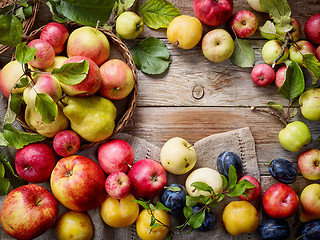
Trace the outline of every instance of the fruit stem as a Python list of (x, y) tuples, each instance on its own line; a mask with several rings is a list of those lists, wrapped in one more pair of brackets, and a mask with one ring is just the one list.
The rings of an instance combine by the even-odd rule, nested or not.
[(271, 111), (263, 109), (257, 108), (253, 106), (250, 107), (252, 111), (257, 111), (267, 113), (278, 118), (285, 126), (289, 123), (288, 122), (287, 118), (281, 116)]
[(272, 64), (272, 68), (274, 68), (276, 64), (279, 60), (284, 54), (285, 50), (289, 43), (290, 39), (291, 38), (285, 38), (285, 43), (283, 44), (281, 52), (278, 57), (274, 60)]
[(98, 28), (100, 21), (98, 19), (95, 29), (95, 33), (97, 33)]

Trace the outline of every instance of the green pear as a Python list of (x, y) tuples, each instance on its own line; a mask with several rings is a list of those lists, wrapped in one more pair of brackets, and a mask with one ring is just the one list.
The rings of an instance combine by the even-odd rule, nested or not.
[(25, 112), (25, 121), (31, 130), (36, 132), (46, 137), (51, 138), (55, 136), (58, 132), (67, 129), (69, 126), (69, 120), (64, 114), (62, 110), (62, 106), (58, 103), (58, 114), (56, 118), (53, 122), (49, 124), (42, 121), (42, 116), (35, 109), (35, 108), (27, 106)]
[(81, 137), (90, 142), (98, 142), (106, 139), (111, 136), (115, 127), (116, 109), (113, 103), (109, 100), (105, 98), (98, 96), (92, 96), (84, 98), (74, 97), (67, 96), (61, 100), (64, 105), (63, 112), (70, 121), (70, 125), (73, 130), (78, 133)]

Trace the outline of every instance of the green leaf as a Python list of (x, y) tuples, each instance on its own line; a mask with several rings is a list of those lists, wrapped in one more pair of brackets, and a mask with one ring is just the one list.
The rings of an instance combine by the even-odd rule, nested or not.
[(9, 192), (8, 191), (10, 184), (9, 179), (5, 178), (0, 178), (0, 196), (5, 195)]
[(165, 205), (160, 202), (157, 202), (156, 207), (157, 210), (164, 210), (169, 212), (172, 210), (168, 208), (165, 206)]
[(255, 61), (255, 55), (254, 51), (252, 47), (246, 39), (240, 39), (236, 38), (234, 41), (234, 49), (233, 53), (230, 58), (231, 62), (237, 66), (242, 67), (253, 67), (253, 65)]
[(292, 21), (291, 17), (289, 16), (281, 16), (280, 19), (275, 19), (276, 25), (278, 29), (278, 31), (283, 32), (281, 33), (285, 33), (291, 31), (293, 27), (291, 23)]
[(63, 23), (70, 19), (68, 19), (65, 17), (59, 14), (56, 8), (57, 5), (55, 1), (47, 1), (46, 3), (49, 8), (50, 11), (52, 15), (52, 19), (55, 21), (62, 23)]
[(235, 167), (232, 165), (230, 165), (228, 176), (229, 176), (229, 188), (233, 188), (236, 185), (237, 181), (237, 173)]
[(149, 233), (150, 234), (154, 228), (155, 230), (156, 227), (163, 226), (159, 223), (157, 222), (151, 225), (150, 223), (150, 225), (151, 227)]
[(98, 21), (102, 25), (109, 20), (110, 15), (114, 6), (115, 0), (94, 0), (90, 1), (84, 0), (66, 0), (57, 2), (55, 6), (51, 5), (51, 7), (55, 7), (55, 11), (59, 14), (65, 17), (65, 18), (83, 25), (86, 25), (95, 27)]
[(25, 77), (21, 77), (23, 78), (20, 78), (18, 82), (15, 84), (14, 88), (21, 88), (26, 87), (29, 83), (28, 79)]
[(10, 163), (8, 159), (0, 152), (0, 163), (3, 164), (3, 165), (5, 168), (7, 172), (8, 173), (16, 177), (16, 178), (20, 178), (19, 177), (14, 171), (13, 168)]
[(287, 1), (288, 0), (260, 0), (260, 3), (263, 10), (271, 15), (274, 20), (276, 19), (280, 19), (282, 15), (283, 16), (287, 16), (290, 17), (291, 15), (291, 9)]
[(12, 14), (4, 15), (0, 15), (0, 33), (1, 31), (0, 38), (0, 43), (7, 46), (13, 46), (13, 47), (20, 43), (22, 41), (22, 37), (23, 31), (22, 24), (18, 18), (16, 17), (11, 13)]
[(32, 5), (28, 5), (30, 6), (27, 6), (23, 8), (23, 12), (26, 18), (30, 17), (33, 13), (33, 9)]
[(181, 15), (181, 13), (179, 9), (175, 7), (174, 7), (173, 3), (170, 2), (165, 0), (149, 0), (142, 4), (138, 10), (138, 14), (143, 20), (144, 24), (153, 29), (166, 28), (167, 28), (170, 22), (177, 16)]
[(218, 202), (222, 201), (225, 197), (226, 196), (222, 193), (221, 192), (218, 196), (217, 201)]
[(18, 115), (20, 111), (21, 107), (21, 106), (23, 103), (23, 99), (21, 95), (10, 93), (9, 99), (8, 101), (8, 105), (4, 120), (7, 123), (13, 123), (16, 118), (16, 115)]
[(19, 149), (26, 145), (30, 143), (41, 141), (42, 141), (46, 138), (40, 134), (23, 132), (13, 128), (10, 124), (6, 123), (5, 124), (3, 127), (3, 136), (6, 140), (8, 143), (8, 147), (13, 147), (17, 149)]
[(21, 20), (25, 20), (26, 17), (23, 10), (23, 7), (20, 7), (16, 9), (15, 12), (15, 16)]
[(287, 64), (287, 68), (284, 82), (280, 88), (278, 90), (279, 93), (285, 98), (291, 101), (300, 96), (303, 92), (305, 88), (305, 82), (303, 73), (300, 67), (296, 62), (292, 61), (288, 61)]
[(125, 0), (124, 7), (125, 11), (126, 10), (130, 8), (133, 7), (136, 2), (136, 0)]
[(304, 55), (303, 56), (303, 64), (308, 70), (312, 78), (312, 85), (316, 84), (320, 77), (320, 63), (316, 57), (312, 54), (306, 54)]
[(186, 198), (186, 206), (191, 207), (195, 206), (198, 202), (199, 204), (199, 202), (201, 198), (201, 196), (191, 196), (187, 195)]
[(156, 210), (154, 205), (151, 203), (148, 204), (148, 205), (151, 211), (155, 211)]
[(223, 188), (227, 187), (228, 183), (228, 181), (226, 177), (224, 175), (220, 174), (220, 175), (222, 179), (222, 188)]
[(154, 225), (156, 220), (154, 216), (151, 216), (150, 226), (153, 226)]
[(49, 124), (50, 123), (54, 121), (58, 113), (58, 107), (57, 105), (49, 95), (45, 93), (37, 93), (35, 103), (35, 108), (38, 113), (41, 114), (42, 118), (42, 121)]
[(276, 31), (275, 24), (269, 20), (267, 20), (263, 26), (259, 27), (260, 32), (262, 37), (263, 37), (270, 40), (277, 39), (283, 39)]
[(183, 208), (183, 212), (186, 219), (189, 219), (193, 214), (193, 210), (191, 206), (186, 206)]
[(292, 112), (290, 114), (290, 118), (291, 118), (295, 117), (298, 112), (298, 109), (296, 108), (294, 108)]
[(160, 74), (164, 72), (168, 68), (171, 61), (169, 58), (169, 52), (166, 47), (165, 43), (158, 39), (153, 37), (148, 37), (132, 48), (131, 51), (132, 56), (135, 63), (141, 71), (147, 74)]
[(135, 202), (136, 202), (140, 205), (145, 209), (149, 209), (149, 208), (146, 202), (142, 200), (135, 200)]
[(178, 192), (183, 190), (179, 187), (168, 187), (169, 190), (173, 192)]
[(0, 165), (0, 178), (4, 178), (5, 174), (5, 168), (3, 164), (1, 162)]
[(281, 104), (270, 101), (270, 102), (267, 103), (267, 105), (280, 112), (283, 112), (283, 106)]
[(76, 63), (70, 63), (64, 64), (61, 68), (57, 68), (53, 69), (52, 73), (58, 80), (64, 84), (69, 85), (73, 85), (81, 83), (86, 77), (89, 69), (89, 63), (86, 59)]
[(194, 182), (190, 185), (196, 188), (198, 190), (204, 191), (206, 192), (213, 193), (214, 191), (211, 186), (210, 186), (207, 184), (203, 182)]
[(3, 134), (3, 133), (0, 132), (0, 146), (9, 146), (9, 142), (6, 140)]
[(189, 226), (195, 229), (199, 228), (203, 223), (205, 218), (205, 211), (203, 210), (201, 211), (200, 211), (192, 215), (189, 220), (188, 223)]
[(33, 47), (34, 48), (30, 48), (27, 44), (26, 46), (26, 42), (21, 42), (23, 43), (18, 44), (16, 48), (15, 54), (16, 56), (16, 60), (23, 65), (31, 61), (34, 57), (36, 53), (37, 49)]
[(242, 195), (246, 190), (247, 189), (253, 188), (256, 186), (247, 180), (245, 179), (240, 181), (235, 185), (235, 187), (231, 189), (230, 189), (228, 193), (225, 195), (227, 195), (231, 197), (236, 197)]

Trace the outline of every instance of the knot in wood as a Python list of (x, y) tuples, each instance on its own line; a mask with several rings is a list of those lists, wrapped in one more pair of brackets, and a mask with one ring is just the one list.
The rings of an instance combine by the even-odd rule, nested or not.
[(192, 94), (193, 98), (197, 99), (198, 100), (203, 98), (204, 94), (205, 94), (204, 89), (202, 86), (198, 85), (194, 86), (194, 87), (192, 91)]

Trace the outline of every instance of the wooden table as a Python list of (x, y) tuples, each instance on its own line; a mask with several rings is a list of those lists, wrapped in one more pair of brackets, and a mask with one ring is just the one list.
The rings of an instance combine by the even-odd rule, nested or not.
[[(123, 131), (144, 139), (160, 147), (170, 138), (179, 136), (192, 143), (212, 134), (224, 132), (244, 127), (250, 127), (256, 144), (256, 149), (263, 191), (272, 183), (276, 183), (269, 173), (266, 164), (273, 158), (284, 158), (296, 164), (300, 153), (291, 153), (282, 148), (278, 140), (278, 133), (285, 126), (279, 120), (268, 114), (250, 110), (250, 106), (254, 106), (260, 109), (268, 109), (266, 103), (271, 101), (287, 105), (287, 101), (277, 93), (277, 87), (273, 84), (266, 87), (259, 87), (253, 84), (250, 76), (251, 68), (241, 68), (234, 65), (228, 60), (222, 63), (214, 63), (209, 61), (203, 56), (200, 45), (190, 50), (179, 49), (168, 42), (165, 30), (151, 30), (146, 27), (143, 33), (139, 38), (143, 39), (150, 36), (159, 38), (166, 43), (172, 62), (166, 72), (157, 76), (146, 75), (139, 71), (138, 75), (139, 83), (139, 96), (133, 118), (134, 125)], [(302, 34), (301, 39), (305, 39), (304, 24), (311, 15), (320, 12), (320, 0), (288, 0), (292, 10), (292, 17), (296, 18), (302, 25)], [(233, 13), (243, 9), (255, 12), (258, 17), (260, 27), (269, 18), (268, 14), (256, 12), (248, 5), (246, 0), (235, 0)], [(261, 49), (266, 40), (261, 37), (258, 30), (249, 40), (255, 51), (256, 57), (256, 64), (262, 63)], [(192, 0), (172, 0), (173, 4), (184, 14), (194, 16), (192, 5)], [(299, 111), (294, 120), (301, 120), (308, 125), (314, 139), (320, 136), (320, 123), (304, 120)], [(34, 29), (51, 21), (47, 7), (42, 4)], [(307, 184), (320, 181), (308, 181), (300, 175), (297, 181), (292, 185), (298, 195)], [(1, 56), (1, 66), (9, 60), (9, 56)], [(304, 149), (319, 147), (319, 143), (313, 143)], [(204, 33), (214, 28), (204, 26)], [(128, 47), (132, 46), (132, 41), (127, 41)], [(137, 6), (146, 1), (139, 0)], [(218, 27), (227, 29), (225, 24)]]

